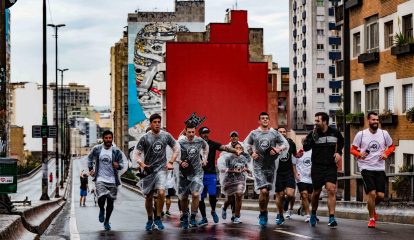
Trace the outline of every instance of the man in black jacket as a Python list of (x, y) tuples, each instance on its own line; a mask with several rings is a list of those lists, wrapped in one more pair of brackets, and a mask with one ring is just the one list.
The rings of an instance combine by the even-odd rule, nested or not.
[(319, 196), (324, 185), (328, 193), (329, 222), (328, 226), (332, 227), (336, 227), (337, 223), (334, 216), (335, 212), (336, 200), (337, 165), (338, 161), (342, 161), (342, 150), (344, 146), (344, 139), (339, 131), (328, 126), (329, 122), (329, 116), (323, 112), (319, 112), (315, 114), (315, 127), (313, 131), (308, 134), (304, 142), (303, 148), (306, 152), (312, 149), (311, 161), (312, 159), (311, 175), (313, 186), (313, 193), (311, 202), (312, 208), (310, 221), (310, 225), (314, 227), (317, 222), (316, 212), (318, 207)]

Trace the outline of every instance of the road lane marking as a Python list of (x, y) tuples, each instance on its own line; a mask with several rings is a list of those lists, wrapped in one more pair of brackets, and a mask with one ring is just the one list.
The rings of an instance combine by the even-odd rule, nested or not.
[(273, 231), (278, 232), (294, 236), (303, 238), (307, 239), (311, 239), (312, 237), (307, 236), (303, 235), (290, 232), (282, 230), (277, 229)]
[[(72, 195), (71, 202), (70, 221), (70, 239), (75, 240), (79, 240), (80, 238), (79, 232), (78, 231), (75, 213), (75, 203), (74, 205), (75, 200), (74, 195), (75, 197), (74, 187), (74, 183), (72, 173), (71, 175)], [(73, 169), (74, 163), (72, 166), (72, 172), (73, 174)]]

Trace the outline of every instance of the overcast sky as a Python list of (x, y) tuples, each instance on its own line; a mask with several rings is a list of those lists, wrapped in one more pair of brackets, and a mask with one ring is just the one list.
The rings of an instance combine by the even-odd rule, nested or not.
[[(127, 14), (133, 12), (138, 8), (142, 11), (172, 11), (174, 7), (174, 0), (48, 0), (48, 5), (47, 19), (48, 23), (59, 24), (63, 23), (68, 26), (59, 29), (59, 68), (69, 68), (64, 77), (65, 83), (76, 82), (90, 87), (90, 104), (96, 106), (110, 105), (110, 47), (122, 37), (123, 27), (127, 25)], [(42, 0), (19, 0), (11, 9), (11, 81), (16, 82), (42, 82)], [(279, 63), (279, 66), (288, 66), (289, 57), (288, 0), (238, 0), (238, 9), (248, 10), (248, 20), (249, 27), (264, 28), (264, 44), (265, 54), (272, 54), (275, 62)], [(206, 0), (205, 19), (205, 24), (212, 22), (224, 22), (225, 9), (234, 7), (237, 0)], [(55, 40), (52, 36), (54, 29), (49, 27), (47, 35), (48, 43), (48, 82), (55, 82)]]

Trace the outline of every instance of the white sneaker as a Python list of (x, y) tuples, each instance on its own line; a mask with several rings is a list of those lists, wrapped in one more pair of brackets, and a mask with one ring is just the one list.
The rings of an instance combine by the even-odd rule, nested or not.
[(286, 213), (285, 219), (286, 218), (287, 219), (291, 219), (291, 210), (287, 210)]
[(310, 220), (310, 215), (306, 215), (305, 222), (309, 222)]
[(235, 217), (233, 221), (234, 224), (238, 224), (242, 223), (239, 217)]

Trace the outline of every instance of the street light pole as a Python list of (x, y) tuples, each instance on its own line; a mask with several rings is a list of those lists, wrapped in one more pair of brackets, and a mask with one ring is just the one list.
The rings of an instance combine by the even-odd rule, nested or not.
[[(64, 123), (64, 113), (63, 115), (64, 109), (64, 104), (63, 100), (65, 97), (64, 91), (63, 78), (64, 72), (70, 70), (66, 68), (64, 69), (59, 69), (57, 68), (56, 74), (58, 70), (61, 74), (61, 102), (60, 100), (61, 106), (61, 149), (62, 153), (65, 149), (64, 144), (64, 130), (63, 130), (65, 126)], [(63, 187), (63, 178), (64, 180), (63, 171), (63, 166), (62, 166), (61, 171), (61, 175), (62, 177), (60, 182), (60, 186)], [(63, 165), (63, 159), (62, 161), (62, 165)], [(62, 155), (63, 157), (63, 154)]]
[(55, 172), (56, 178), (55, 197), (58, 198), (60, 197), (59, 190), (59, 139), (58, 128), (59, 130), (58, 111), (58, 99), (59, 95), (58, 86), (58, 28), (63, 26), (64, 28), (65, 24), (47, 24), (47, 26), (55, 28), (55, 64), (56, 62), (55, 69), (55, 82), (55, 114), (55, 123), (57, 131), (56, 133), (55, 148), (56, 171)]
[(46, 56), (47, 58), (46, 50), (47, 52), (46, 45), (46, 0), (43, 0), (43, 70), (43, 86), (42, 90), (43, 96), (43, 106), (42, 129), (42, 169), (42, 194), (40, 200), (50, 200), (48, 193), (48, 184), (47, 180), (48, 170), (48, 150), (47, 119), (47, 61)]

